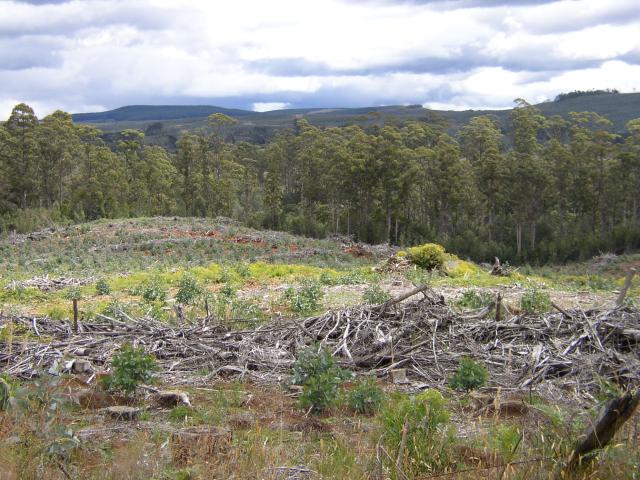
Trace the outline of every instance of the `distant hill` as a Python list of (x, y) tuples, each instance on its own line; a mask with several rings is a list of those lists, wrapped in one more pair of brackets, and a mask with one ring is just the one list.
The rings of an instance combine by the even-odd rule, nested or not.
[[(240, 121), (233, 131), (233, 139), (259, 143), (264, 143), (279, 131), (293, 126), (296, 119), (305, 118), (313, 124), (321, 127), (340, 126), (355, 124), (364, 126), (415, 120), (447, 123), (450, 131), (454, 133), (474, 116), (490, 114), (496, 115), (506, 127), (511, 110), (477, 110), (455, 111), (431, 110), (418, 105), (353, 108), (308, 108), (279, 110), (263, 112), (207, 106), (168, 105), (164, 106), (135, 105), (122, 107), (107, 112), (74, 114), (74, 121), (81, 123), (90, 123), (103, 130), (107, 139), (126, 128), (134, 128), (145, 131), (149, 143), (172, 148), (182, 132), (205, 126), (207, 117), (214, 113), (222, 113), (236, 118)], [(622, 132), (629, 120), (640, 117), (640, 93), (583, 93), (579, 95), (564, 95), (555, 100), (536, 105), (545, 116), (559, 115), (566, 118), (571, 111), (592, 111), (608, 117), (613, 123), (615, 132)]]

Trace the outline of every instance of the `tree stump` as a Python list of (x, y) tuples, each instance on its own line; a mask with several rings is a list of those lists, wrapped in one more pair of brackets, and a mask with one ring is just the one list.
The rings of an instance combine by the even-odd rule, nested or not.
[(173, 433), (171, 439), (171, 443), (172, 455), (174, 464), (178, 466), (188, 464), (195, 460), (205, 460), (210, 461), (227, 452), (231, 444), (232, 438), (231, 430), (205, 425), (200, 426), (192, 427), (179, 430)]
[(395, 384), (405, 384), (409, 383), (409, 382), (406, 376), (406, 369), (392, 369), (390, 372), (392, 382)]
[(154, 395), (154, 399), (155, 403), (161, 407), (168, 408), (172, 408), (179, 405), (191, 406), (190, 400), (185, 392), (177, 391), (159, 391)]
[(115, 420), (120, 420), (133, 421), (138, 419), (140, 411), (140, 409), (138, 408), (127, 406), (113, 406), (107, 408), (106, 412), (109, 417)]

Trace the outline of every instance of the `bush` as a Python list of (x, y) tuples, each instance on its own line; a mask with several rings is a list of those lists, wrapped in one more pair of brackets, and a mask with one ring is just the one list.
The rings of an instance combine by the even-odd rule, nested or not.
[(533, 313), (543, 313), (549, 311), (551, 307), (551, 301), (549, 295), (545, 292), (535, 289), (525, 291), (521, 298), (520, 305), (523, 312), (532, 314)]
[(296, 360), (293, 367), (293, 372), (292, 383), (296, 385), (306, 385), (312, 377), (316, 377), (328, 372), (343, 379), (349, 378), (351, 374), (337, 365), (330, 351), (320, 347), (313, 345), (301, 351)]
[(164, 303), (167, 296), (167, 292), (161, 281), (158, 277), (155, 277), (149, 281), (142, 284), (135, 290), (135, 294), (141, 295), (143, 299), (149, 302), (158, 301)]
[(495, 303), (493, 297), (490, 293), (486, 292), (479, 291), (472, 289), (468, 289), (463, 292), (461, 296), (456, 302), (459, 307), (475, 309), (483, 308), (491, 305)]
[(134, 393), (137, 387), (141, 383), (150, 383), (153, 379), (153, 372), (157, 370), (157, 364), (154, 356), (146, 353), (142, 347), (135, 348), (129, 344), (124, 344), (121, 348), (119, 353), (115, 354), (112, 360), (113, 374), (103, 378), (103, 385), (109, 390), (119, 390), (129, 393)]
[(408, 252), (411, 262), (424, 269), (431, 270), (440, 269), (444, 266), (445, 258), (445, 249), (441, 245), (430, 243), (409, 248)]
[(96, 294), (99, 295), (110, 295), (111, 291), (109, 284), (103, 279), (101, 279), (97, 281), (96, 286)]
[(316, 346), (311, 346), (301, 352), (294, 364), (294, 371), (292, 379), (292, 383), (303, 386), (303, 392), (299, 401), (300, 406), (305, 409), (309, 409), (315, 413), (321, 412), (334, 404), (337, 400), (338, 388), (344, 380), (351, 377), (351, 373), (339, 367), (329, 351), (325, 349), (320, 349)]
[(373, 378), (368, 378), (368, 379), (360, 381), (356, 387), (348, 393), (348, 405), (351, 410), (358, 413), (369, 414), (376, 413), (380, 408), (382, 404), (384, 396), (384, 392), (378, 387)]
[(179, 284), (179, 288), (176, 294), (175, 298), (177, 302), (184, 304), (189, 304), (195, 301), (202, 294), (202, 290), (195, 278), (191, 275), (185, 274), (180, 280)]
[(329, 371), (324, 373), (310, 377), (304, 386), (303, 391), (300, 397), (299, 402), (300, 407), (306, 410), (309, 410), (314, 413), (319, 413), (325, 410), (335, 404), (338, 396), (338, 388), (342, 382), (341, 378), (335, 375), (335, 372)]
[(295, 313), (304, 315), (312, 313), (320, 307), (322, 299), (324, 295), (319, 283), (306, 281), (299, 290), (289, 287), (284, 293), (284, 299), (288, 301), (291, 309)]
[(364, 303), (371, 305), (376, 305), (381, 304), (385, 302), (391, 298), (389, 294), (381, 289), (379, 285), (373, 284), (368, 287), (365, 291), (363, 295), (363, 299)]
[[(380, 415), (383, 429), (383, 437), (389, 452), (397, 452), (402, 441), (403, 431), (406, 426), (406, 439), (403, 464), (399, 466), (409, 478), (428, 472), (441, 471), (450, 464), (450, 453), (453, 440), (449, 427), (450, 414), (447, 409), (444, 397), (437, 390), (428, 390), (412, 397), (397, 393), (392, 396)], [(395, 468), (395, 457), (393, 462), (389, 467)]]
[(485, 385), (489, 376), (487, 369), (484, 365), (467, 357), (463, 357), (460, 361), (458, 369), (450, 380), (451, 387), (457, 390), (463, 390), (467, 391), (479, 388)]

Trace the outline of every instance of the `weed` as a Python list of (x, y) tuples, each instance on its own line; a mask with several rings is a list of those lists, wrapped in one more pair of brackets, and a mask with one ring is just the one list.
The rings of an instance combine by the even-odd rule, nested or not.
[(97, 281), (96, 286), (96, 294), (99, 295), (110, 295), (111, 291), (111, 289), (109, 285), (105, 279), (101, 279)]
[(479, 363), (468, 357), (462, 357), (457, 370), (450, 381), (451, 387), (457, 390), (463, 390), (467, 391), (479, 388), (485, 385), (488, 379), (489, 374), (486, 368), (483, 364)]
[(543, 313), (549, 311), (551, 307), (551, 301), (549, 296), (547, 293), (534, 288), (524, 292), (520, 300), (520, 306), (523, 312), (530, 314), (537, 313)]
[(158, 368), (155, 359), (152, 355), (146, 353), (142, 347), (135, 348), (129, 344), (124, 344), (119, 352), (112, 358), (113, 374), (102, 378), (103, 384), (108, 390), (119, 390), (129, 393), (134, 393), (139, 383), (148, 383), (153, 380), (153, 372)]
[(384, 393), (376, 384), (373, 378), (368, 378), (368, 379), (360, 381), (355, 388), (348, 392), (348, 405), (351, 410), (358, 413), (369, 414), (376, 413), (381, 407), (384, 397)]
[(388, 293), (381, 289), (379, 285), (373, 284), (367, 288), (363, 294), (363, 299), (364, 303), (371, 305), (378, 305), (388, 301), (391, 297)]
[(189, 417), (194, 417), (194, 413), (193, 409), (187, 406), (183, 405), (178, 405), (172, 409), (169, 413), (169, 420), (182, 423), (186, 422)]
[(491, 294), (487, 292), (480, 291), (473, 289), (466, 289), (462, 294), (460, 298), (456, 301), (456, 305), (460, 307), (474, 309), (479, 309), (493, 304), (494, 300)]

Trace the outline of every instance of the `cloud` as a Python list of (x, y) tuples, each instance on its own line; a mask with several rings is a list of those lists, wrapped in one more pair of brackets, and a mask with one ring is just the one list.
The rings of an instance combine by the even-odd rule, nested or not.
[(255, 102), (252, 109), (257, 112), (263, 112), (277, 110), (281, 110), (287, 108), (290, 104), (286, 102)]
[(275, 0), (271, 2), (244, 0), (223, 3), (181, 0), (76, 0), (68, 1), (2, 1), (0, 9), (0, 118), (8, 116), (12, 102), (24, 101), (34, 106), (40, 116), (59, 108), (79, 112), (136, 104), (210, 104), (251, 109), (261, 108), (365, 106), (387, 104), (428, 104), (455, 108), (508, 107), (516, 96), (537, 102), (577, 88), (617, 88), (629, 91), (640, 83), (640, 13), (635, 0), (480, 1), (476, 0), (405, 1), (379, 0)]

